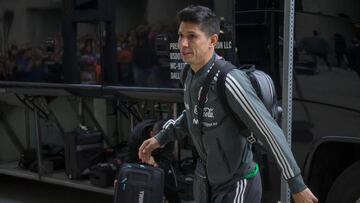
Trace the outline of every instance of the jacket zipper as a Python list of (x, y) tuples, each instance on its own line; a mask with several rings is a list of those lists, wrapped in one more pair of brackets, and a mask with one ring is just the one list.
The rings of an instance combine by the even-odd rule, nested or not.
[[(190, 90), (191, 90), (191, 85), (193, 80), (193, 76), (190, 79), (188, 87), (187, 85), (188, 91), (187, 89), (189, 96), (189, 105), (190, 115), (194, 110), (190, 104), (192, 104), (192, 98)], [(197, 143), (195, 144), (199, 145), (202, 151), (202, 155), (203, 153), (206, 157), (207, 156), (206, 154), (205, 147), (203, 141), (203, 133), (202, 130), (200, 133), (200, 137), (199, 142), (201, 143)], [(203, 124), (199, 122), (198, 125), (202, 125)], [(195, 119), (195, 114), (194, 117)], [(204, 156), (203, 159), (205, 158)]]
[(229, 173), (231, 172), (230, 165), (225, 153), (225, 152), (222, 147), (220, 142), (219, 138), (216, 138), (217, 144), (220, 152), (222, 156), (227, 167)]

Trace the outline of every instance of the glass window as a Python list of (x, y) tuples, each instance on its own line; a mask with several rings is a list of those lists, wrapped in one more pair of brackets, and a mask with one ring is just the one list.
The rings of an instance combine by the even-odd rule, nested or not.
[(165, 0), (160, 0), (148, 1), (144, 0), (139, 2), (119, 1), (116, 20), (117, 36), (117, 67), (119, 71), (119, 85), (153, 87), (179, 87), (180, 71), (185, 65), (182, 60), (178, 49), (177, 42), (178, 37), (177, 35), (178, 25), (176, 21), (176, 13), (183, 8), (191, 4), (198, 4), (210, 7), (221, 17), (222, 32), (217, 49), (218, 53), (222, 55), (229, 60), (233, 60), (232, 54), (234, 50), (232, 43), (232, 22), (231, 1), (174, 1), (170, 4)]
[(12, 81), (58, 83), (107, 84), (126, 86), (151, 87), (179, 87), (179, 72), (184, 66), (177, 47), (177, 30), (176, 13), (183, 8), (191, 4), (207, 6), (215, 10), (221, 19), (222, 30), (219, 43), (217, 47), (217, 52), (229, 60), (234, 61), (233, 26), (232, 0), (223, 1), (219, 0), (208, 1), (202, 0), (183, 0), (170, 2), (163, 0), (147, 0), (131, 1), (119, 0), (107, 1), (91, 0), (63, 1), (41, 1), (29, 0), (25, 5), (19, 0), (13, 1), (1, 1), (0, 12), (2, 18), (1, 40), (2, 52), (1, 66), (5, 66), (1, 80)]
[(1, 1), (0, 11), (1, 19), (1, 27), (0, 32), (1, 44), (1, 57), (0, 61), (1, 65), (1, 80), (12, 81), (41, 82), (45, 82), (49, 81), (48, 74), (51, 65), (61, 63), (61, 57), (56, 56), (59, 54), (61, 38), (60, 30), (61, 28), (61, 9), (58, 4), (44, 3), (42, 6), (38, 5), (33, 5), (30, 3), (26, 6), (22, 6), (21, 1)]

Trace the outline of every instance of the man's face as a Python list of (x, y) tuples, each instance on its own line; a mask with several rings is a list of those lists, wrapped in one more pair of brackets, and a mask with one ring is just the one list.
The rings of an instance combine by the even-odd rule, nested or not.
[(212, 55), (214, 50), (214, 46), (217, 41), (217, 35), (216, 37), (216, 41), (213, 40), (214, 36), (209, 36), (204, 32), (200, 30), (200, 25), (194, 23), (188, 22), (181, 22), (178, 32), (179, 37), (178, 39), (178, 43), (181, 55), (184, 62), (188, 63), (193, 66), (201, 67), (206, 64)]

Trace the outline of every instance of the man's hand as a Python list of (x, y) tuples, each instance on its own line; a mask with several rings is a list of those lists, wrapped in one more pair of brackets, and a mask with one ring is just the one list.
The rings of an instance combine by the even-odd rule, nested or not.
[(142, 162), (151, 164), (151, 159), (150, 159), (152, 151), (160, 147), (160, 143), (153, 137), (153, 138), (148, 139), (143, 142), (139, 149), (138, 154), (139, 158)]
[(148, 162), (146, 163), (153, 166), (154, 167), (159, 167), (159, 166), (155, 161), (154, 157), (152, 156), (150, 156), (150, 158)]
[(295, 202), (296, 203), (317, 203), (318, 201), (318, 200), (312, 192), (307, 188), (302, 191), (298, 193), (293, 194), (293, 198)]

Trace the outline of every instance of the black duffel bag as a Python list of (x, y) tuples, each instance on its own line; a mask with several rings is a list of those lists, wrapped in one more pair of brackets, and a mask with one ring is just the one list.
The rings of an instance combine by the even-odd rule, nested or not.
[(89, 176), (90, 182), (93, 185), (100, 187), (105, 187), (112, 186), (114, 182), (116, 174), (116, 173), (118, 169), (113, 163), (100, 163), (91, 167)]
[[(63, 147), (55, 145), (47, 144), (49, 145), (44, 145), (41, 150), (43, 163), (42, 164), (42, 173), (47, 174), (51, 173), (55, 170), (61, 170), (65, 168), (64, 150)], [(38, 172), (38, 162), (37, 153), (36, 149), (32, 148), (31, 149), (27, 149), (23, 151), (20, 155), (20, 159), (19, 160), (18, 165), (20, 168), (29, 170), (34, 172)]]
[(65, 157), (66, 169), (65, 171), (69, 179), (77, 179), (82, 178), (87, 176), (90, 168), (92, 166), (103, 161), (104, 159), (104, 152), (103, 133), (97, 130), (93, 130), (88, 128), (84, 126), (80, 126), (70, 133), (66, 133), (65, 136), (64, 149), (65, 147)]

